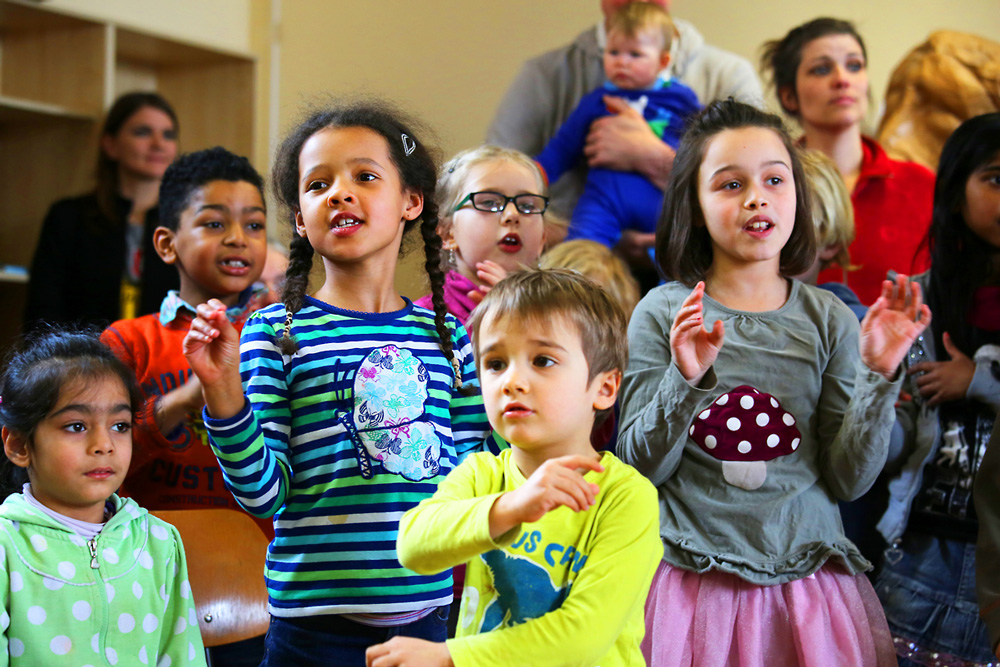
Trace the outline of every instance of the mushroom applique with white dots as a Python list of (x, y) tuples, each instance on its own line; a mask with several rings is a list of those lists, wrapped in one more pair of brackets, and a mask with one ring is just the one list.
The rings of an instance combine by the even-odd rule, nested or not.
[(776, 398), (744, 384), (718, 397), (710, 406), (698, 414), (689, 429), (690, 438), (710, 455), (722, 462), (723, 477), (729, 484), (749, 490), (760, 488), (766, 477), (766, 461), (793, 453), (798, 448), (801, 438), (794, 416), (783, 409)]

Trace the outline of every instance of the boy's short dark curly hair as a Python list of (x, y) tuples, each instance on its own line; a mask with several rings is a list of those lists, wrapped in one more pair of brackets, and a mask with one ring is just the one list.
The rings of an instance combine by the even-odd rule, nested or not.
[(266, 204), (263, 179), (246, 158), (235, 154), (219, 146), (183, 155), (168, 167), (161, 182), (159, 193), (159, 224), (174, 232), (178, 229), (181, 214), (188, 205), (193, 191), (212, 181), (220, 180), (234, 182), (245, 181), (255, 186), (260, 193), (262, 201)]

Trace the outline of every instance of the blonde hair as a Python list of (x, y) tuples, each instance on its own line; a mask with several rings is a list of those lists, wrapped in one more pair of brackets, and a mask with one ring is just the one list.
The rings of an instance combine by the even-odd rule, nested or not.
[(618, 31), (630, 38), (635, 38), (638, 34), (647, 30), (658, 30), (662, 37), (663, 43), (661, 52), (669, 52), (675, 33), (675, 26), (668, 12), (661, 6), (647, 2), (630, 2), (611, 15), (606, 24), (607, 33)]
[(848, 247), (855, 238), (855, 229), (853, 209), (848, 190), (838, 169), (831, 159), (817, 150), (806, 149), (801, 151), (801, 160), (807, 184), (812, 196), (812, 217), (816, 233), (816, 245), (819, 250), (834, 245), (840, 245), (838, 252), (830, 261), (846, 269), (851, 269)]
[[(488, 144), (460, 152), (447, 161), (442, 167), (437, 183), (436, 198), (438, 203), (439, 217), (437, 229), (439, 235), (443, 236), (450, 231), (456, 206), (467, 194), (466, 183), (473, 168), (484, 163), (506, 161), (526, 169), (533, 175), (536, 181), (537, 194), (548, 196), (548, 184), (538, 164), (527, 155), (517, 150)], [(445, 265), (444, 253), (442, 259), (443, 269), (453, 268)], [(549, 221), (543, 213), (543, 221), (548, 227)]]
[(539, 260), (539, 269), (567, 269), (580, 274), (605, 290), (621, 307), (628, 320), (640, 298), (638, 283), (632, 275), (623, 260), (602, 244), (590, 240), (578, 239), (559, 244), (546, 252)]

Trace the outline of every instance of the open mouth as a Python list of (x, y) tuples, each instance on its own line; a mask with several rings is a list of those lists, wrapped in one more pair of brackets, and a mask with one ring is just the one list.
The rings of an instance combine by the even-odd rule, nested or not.
[(356, 226), (361, 224), (361, 222), (355, 218), (345, 217), (337, 220), (333, 223), (332, 228), (344, 228)]
[(249, 272), (250, 266), (250, 262), (244, 258), (238, 257), (232, 257), (221, 260), (219, 264), (223, 273), (234, 276), (244, 276)]
[(763, 234), (768, 232), (774, 228), (774, 224), (770, 219), (765, 216), (754, 216), (743, 227), (744, 231), (756, 234)]
[(511, 233), (506, 235), (499, 240), (498, 245), (503, 252), (512, 253), (516, 253), (521, 249), (523, 245), (518, 234)]

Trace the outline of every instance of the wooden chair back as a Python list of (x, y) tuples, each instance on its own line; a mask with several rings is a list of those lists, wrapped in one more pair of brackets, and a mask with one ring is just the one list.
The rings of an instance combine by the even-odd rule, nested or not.
[(181, 535), (186, 553), (190, 584), (194, 598), (201, 633), (206, 647), (218, 646), (262, 635), (267, 631), (270, 618), (267, 607), (268, 598), (264, 576), (265, 560), (268, 540), (251, 517), (240, 511), (229, 509), (196, 509), (192, 510), (168, 510), (152, 512), (157, 517), (175, 526)]

